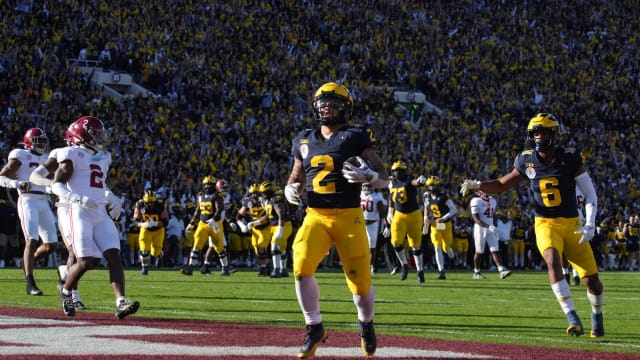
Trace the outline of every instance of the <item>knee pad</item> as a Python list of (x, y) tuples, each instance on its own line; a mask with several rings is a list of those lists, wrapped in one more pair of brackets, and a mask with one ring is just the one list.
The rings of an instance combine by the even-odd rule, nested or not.
[(218, 253), (218, 255), (219, 259), (223, 259), (226, 258), (227, 255), (226, 250), (223, 249), (222, 251)]
[(399, 252), (403, 251), (404, 250), (404, 246), (402, 245), (398, 246), (395, 246), (393, 247), (394, 251)]
[(419, 256), (423, 254), (423, 252), (422, 248), (412, 248), (411, 251), (412, 255), (417, 256)]

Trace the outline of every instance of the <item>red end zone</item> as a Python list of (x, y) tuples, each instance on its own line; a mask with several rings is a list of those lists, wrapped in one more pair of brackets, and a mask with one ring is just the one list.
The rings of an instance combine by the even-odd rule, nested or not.
[[(152, 359), (156, 360), (192, 357), (200, 359), (273, 359), (294, 358), (303, 341), (304, 328), (296, 329), (268, 326), (185, 320), (157, 319), (135, 316), (119, 321), (107, 314), (80, 312), (73, 318), (65, 317), (61, 311), (40, 310), (19, 308), (0, 308), (0, 357), (14, 359)], [(576, 351), (537, 347), (423, 339), (394, 336), (378, 335), (378, 348), (375, 358), (402, 359), (596, 359), (602, 360), (637, 359), (636, 355), (615, 353)], [(357, 332), (332, 331), (328, 324), (329, 338), (316, 352), (316, 359), (346, 359), (363, 357)]]

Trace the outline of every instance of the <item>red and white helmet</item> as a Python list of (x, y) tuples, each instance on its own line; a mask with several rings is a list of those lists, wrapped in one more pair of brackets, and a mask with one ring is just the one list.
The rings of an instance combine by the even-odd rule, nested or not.
[(29, 128), (25, 133), (23, 137), (23, 142), (25, 149), (30, 151), (39, 155), (47, 151), (49, 143), (49, 140), (45, 133), (42, 129), (38, 128)]
[(78, 145), (85, 146), (95, 151), (100, 151), (107, 142), (108, 140), (108, 135), (101, 120), (95, 117), (89, 116), (84, 116), (79, 118), (70, 125), (68, 129), (69, 141), (74, 145)]
[(229, 185), (227, 181), (223, 179), (219, 179), (216, 183), (215, 188), (216, 186), (216, 191), (222, 193), (228, 193), (229, 191)]

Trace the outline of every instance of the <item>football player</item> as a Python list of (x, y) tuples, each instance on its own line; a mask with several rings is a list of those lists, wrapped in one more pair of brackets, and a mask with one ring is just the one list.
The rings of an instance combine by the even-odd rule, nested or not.
[(480, 261), (486, 247), (488, 245), (490, 253), (502, 279), (511, 275), (511, 271), (502, 265), (502, 261), (499, 250), (499, 239), (498, 230), (494, 223), (494, 219), (497, 206), (497, 200), (491, 195), (480, 190), (476, 190), (476, 197), (472, 198), (470, 202), (470, 211), (475, 224), (473, 232), (474, 236), (475, 253), (474, 258), (474, 270), (473, 279), (485, 279), (485, 277), (480, 271)]
[(272, 278), (289, 277), (286, 270), (287, 262), (287, 241), (291, 235), (293, 230), (289, 209), (281, 190), (278, 186), (269, 181), (264, 181), (260, 186), (259, 190), (264, 198), (264, 207), (271, 233), (270, 246), (273, 268), (271, 275)]
[(82, 116), (69, 126), (69, 139), (73, 146), (67, 147), (58, 153), (57, 158), (58, 166), (55, 172), (51, 189), (58, 198), (70, 204), (69, 209), (71, 228), (71, 239), (76, 257), (76, 262), (69, 268), (65, 283), (59, 288), (64, 314), (74, 317), (75, 313), (71, 290), (76, 287), (78, 282), (85, 272), (98, 265), (102, 257), (106, 260), (109, 270), (109, 276), (116, 303), (115, 317), (119, 320), (138, 311), (139, 302), (127, 300), (125, 296), (125, 277), (120, 252), (120, 241), (118, 231), (107, 210), (105, 193), (107, 177), (111, 163), (111, 153), (102, 149), (108, 140), (108, 135), (101, 120), (90, 116)]
[(254, 183), (250, 185), (248, 192), (248, 196), (243, 200), (243, 204), (239, 211), (236, 223), (240, 228), (243, 233), (251, 233), (251, 244), (256, 255), (259, 266), (258, 276), (265, 277), (269, 276), (269, 268), (268, 270), (269, 258), (268, 249), (272, 238), (271, 229), (267, 220), (266, 211), (263, 205), (260, 201), (260, 186)]
[(410, 251), (414, 258), (419, 283), (424, 283), (423, 253), (422, 246), (422, 219), (420, 211), (417, 188), (425, 184), (427, 178), (422, 175), (417, 178), (413, 178), (408, 172), (407, 164), (403, 161), (397, 161), (391, 166), (392, 177), (389, 185), (390, 199), (387, 217), (387, 221), (390, 225), (391, 243), (401, 264), (401, 271), (400, 280), (406, 280), (409, 268), (404, 243), (406, 237)]
[[(224, 211), (224, 202), (223, 195), (215, 190), (216, 179), (212, 176), (205, 176), (202, 181), (203, 191), (199, 194), (195, 212), (187, 228), (187, 231), (195, 231), (194, 236), (194, 243), (189, 263), (183, 270), (184, 275), (191, 275), (193, 267), (199, 263), (201, 252), (207, 242), (210, 248), (217, 253), (220, 263), (222, 276), (229, 276), (231, 273), (229, 269), (226, 251), (223, 243), (222, 222), (222, 218)], [(203, 265), (200, 270), (201, 274), (206, 274), (210, 273), (209, 269), (211, 253), (208, 251), (204, 258)]]
[(371, 273), (373, 274), (377, 272), (377, 252), (376, 254), (378, 236), (381, 222), (383, 222), (383, 226), (387, 228), (386, 216), (384, 215), (387, 211), (387, 202), (379, 191), (374, 191), (373, 186), (369, 183), (363, 183), (360, 198), (360, 205), (363, 211), (365, 220), (367, 235), (371, 256)]
[(529, 225), (526, 216), (521, 215), (514, 220), (513, 240), (512, 263), (515, 268), (524, 269), (527, 264), (525, 262), (525, 246), (526, 240), (528, 236)]
[(447, 193), (441, 189), (442, 181), (438, 176), (431, 176), (426, 180), (427, 190), (424, 194), (424, 224), (429, 226), (429, 232), (431, 241), (434, 247), (436, 263), (438, 267), (439, 273), (438, 279), (442, 280), (446, 279), (444, 254), (445, 252), (451, 260), (455, 257), (455, 253), (452, 247), (453, 243), (453, 233), (452, 220), (458, 211), (457, 207), (453, 201)]
[(313, 356), (320, 343), (326, 341), (327, 333), (323, 325), (319, 301), (319, 288), (315, 276), (316, 269), (334, 243), (341, 260), (347, 284), (357, 308), (360, 327), (361, 347), (366, 356), (372, 356), (376, 349), (376, 338), (373, 324), (375, 293), (371, 283), (370, 256), (362, 210), (359, 205), (360, 199), (361, 183), (370, 182), (374, 188), (385, 188), (388, 183), (388, 176), (381, 160), (375, 150), (376, 140), (372, 131), (368, 128), (346, 124), (351, 120), (354, 103), (353, 97), (348, 89), (342, 85), (332, 82), (319, 86), (313, 97), (313, 115), (319, 126), (314, 129), (303, 130), (293, 139), (292, 152), (294, 163), (284, 194), (291, 204), (298, 206), (302, 204), (302, 198), (307, 198), (306, 214), (293, 242), (295, 286), (299, 304), (304, 315), (307, 331), (304, 344), (296, 356), (304, 358)]
[(136, 202), (133, 215), (133, 220), (140, 229), (139, 236), (139, 244), (141, 271), (141, 275), (148, 275), (148, 269), (151, 264), (151, 256), (155, 259), (155, 265), (157, 268), (163, 249), (163, 245), (165, 234), (165, 229), (168, 223), (169, 217), (167, 205), (164, 201), (158, 198), (153, 190), (147, 189), (142, 198)]
[[(527, 139), (532, 148), (523, 151), (515, 158), (513, 171), (498, 179), (483, 181), (467, 179), (463, 181), (460, 192), (464, 195), (469, 191), (479, 189), (486, 192), (499, 193), (509, 190), (528, 178), (535, 202), (535, 232), (536, 244), (546, 263), (551, 287), (568, 321), (567, 334), (571, 336), (581, 336), (584, 331), (581, 321), (575, 310), (569, 286), (562, 272), (561, 260), (564, 253), (572, 265), (579, 273), (587, 289), (587, 296), (592, 308), (591, 321), (591, 337), (604, 337), (604, 328), (602, 310), (604, 298), (603, 286), (598, 275), (598, 268), (590, 244), (595, 232), (595, 219), (597, 211), (597, 198), (594, 185), (584, 166), (580, 153), (576, 148), (560, 146), (560, 123), (551, 113), (539, 113), (529, 120), (527, 131)], [(585, 196), (585, 224), (581, 223), (576, 202), (576, 184)]]
[(43, 130), (39, 128), (29, 128), (23, 136), (22, 148), (12, 150), (9, 154), (7, 163), (0, 171), (0, 187), (18, 189), (19, 196), (17, 204), (19, 216), (25, 240), (25, 246), (23, 256), (23, 266), (26, 283), (26, 294), (31, 295), (43, 295), (42, 291), (37, 287), (33, 273), (34, 265), (37, 260), (46, 256), (56, 249), (58, 238), (55, 223), (55, 218), (49, 203), (49, 196), (46, 192), (46, 186), (34, 185), (29, 181), (30, 175), (38, 166), (46, 161), (49, 139)]

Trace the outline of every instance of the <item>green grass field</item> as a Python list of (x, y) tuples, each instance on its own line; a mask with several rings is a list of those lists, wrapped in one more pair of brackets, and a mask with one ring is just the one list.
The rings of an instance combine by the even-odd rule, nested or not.
[[(436, 280), (436, 272), (426, 273), (427, 283), (418, 285), (414, 271), (405, 282), (383, 272), (374, 277), (377, 298), (376, 311), (376, 332), (385, 334), (427, 338), (542, 346), (581, 350), (633, 353), (640, 353), (640, 272), (606, 272), (601, 274), (605, 289), (605, 322), (606, 336), (600, 339), (589, 339), (590, 309), (583, 285), (572, 287), (574, 302), (585, 326), (587, 336), (572, 338), (565, 335), (566, 320), (550, 289), (546, 272), (516, 272), (509, 278), (501, 281), (496, 273), (485, 273), (488, 279), (480, 281), (471, 279), (471, 272), (448, 272), (446, 281)], [(273, 279), (256, 277), (256, 270), (241, 270), (229, 277), (221, 277), (217, 271), (208, 277), (197, 273), (190, 277), (182, 275), (176, 270), (157, 270), (144, 277), (136, 270), (126, 270), (127, 296), (142, 303), (137, 316), (265, 324), (303, 329), (303, 319), (296, 300), (293, 278)], [(36, 269), (37, 283), (46, 295), (39, 297), (27, 296), (21, 269), (0, 269), (0, 306), (62, 310), (56, 289), (57, 275), (53, 269)], [(324, 270), (316, 274), (321, 290), (321, 306), (326, 328), (357, 331), (356, 311), (341, 272)], [(80, 291), (88, 311), (113, 312), (114, 300), (108, 281), (108, 272), (103, 269), (87, 272), (80, 285)]]

